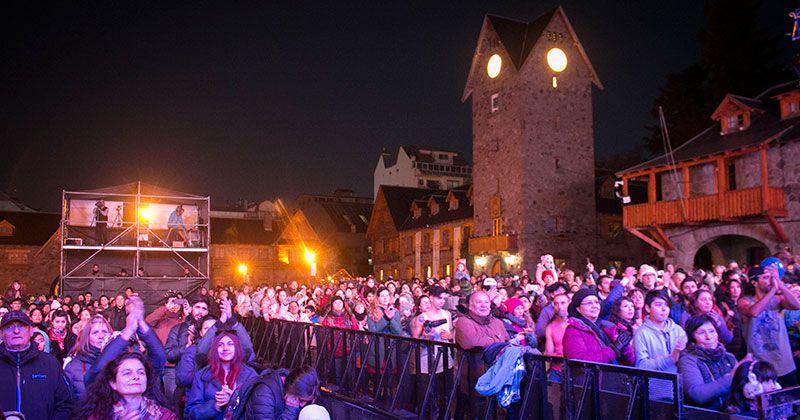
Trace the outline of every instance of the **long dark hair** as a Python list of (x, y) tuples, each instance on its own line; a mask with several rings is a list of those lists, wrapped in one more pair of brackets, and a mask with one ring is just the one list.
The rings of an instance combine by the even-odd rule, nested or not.
[[(211, 372), (221, 385), (226, 385), (233, 389), (244, 362), (244, 352), (240, 340), (235, 331), (229, 330), (218, 330), (213, 340), (208, 354), (209, 366)], [(229, 370), (226, 377), (223, 364), (219, 356), (218, 347), (220, 340), (225, 337), (229, 337), (232, 341), (235, 349), (234, 358), (230, 362)]]
[(156, 402), (167, 409), (172, 410), (171, 405), (159, 390), (158, 379), (150, 363), (142, 353), (136, 352), (126, 352), (115, 358), (105, 366), (98, 376), (87, 388), (83, 399), (77, 404), (75, 414), (77, 418), (85, 419), (90, 417), (97, 420), (112, 420), (113, 406), (122, 399), (121, 395), (111, 388), (110, 382), (116, 380), (117, 370), (123, 361), (129, 359), (135, 359), (140, 361), (144, 367), (147, 377), (147, 384), (143, 396)]
[(622, 325), (632, 333), (633, 333), (632, 321), (636, 320), (636, 313), (634, 309), (634, 318), (630, 321), (626, 320), (622, 317), (620, 312), (622, 304), (626, 301), (631, 303), (632, 306), (634, 302), (630, 298), (623, 296), (614, 302), (611, 309), (611, 313), (608, 320), (615, 324)]
[(292, 395), (305, 398), (313, 397), (314, 399), (318, 396), (320, 384), (317, 373), (314, 367), (306, 365), (292, 370), (285, 380), (284, 387), (284, 395)]

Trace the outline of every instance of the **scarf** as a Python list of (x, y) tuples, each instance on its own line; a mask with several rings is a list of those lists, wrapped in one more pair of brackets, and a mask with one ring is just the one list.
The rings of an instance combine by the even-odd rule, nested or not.
[(490, 314), (486, 316), (481, 316), (471, 310), (468, 312), (467, 317), (471, 319), (478, 324), (484, 326), (488, 325), (491, 323), (493, 316)]
[(614, 314), (611, 314), (608, 320), (613, 323), (620, 327), (624, 328), (630, 332), (632, 335), (634, 332), (633, 327), (631, 323), (620, 317)]
[(578, 314), (578, 316), (573, 318), (580, 322), (585, 326), (591, 329), (597, 336), (605, 346), (616, 350), (611, 339), (605, 331), (598, 325), (596, 323), (589, 320), (582, 315)]
[(358, 312), (354, 311), (353, 314), (357, 321), (361, 322), (365, 319), (367, 315), (366, 311), (359, 314)]
[(517, 317), (515, 315), (508, 313), (506, 313), (504, 317), (509, 321), (515, 325), (521, 328), (525, 328), (527, 324), (526, 319)]
[[(139, 408), (138, 413), (138, 419), (145, 420), (160, 419), (164, 412), (163, 408), (155, 401), (145, 397), (144, 396), (142, 404)], [(124, 402), (124, 400), (120, 400), (112, 407), (112, 418), (115, 420), (123, 418), (126, 413)]]
[(67, 334), (67, 330), (66, 329), (59, 333), (53, 329), (51, 329), (48, 334), (51, 341), (51, 342), (55, 342), (59, 344), (59, 349), (63, 351), (64, 349), (64, 342)]
[(686, 350), (687, 353), (696, 357), (708, 369), (700, 369), (701, 374), (705, 383), (709, 383), (722, 377), (731, 371), (733, 366), (728, 358), (726, 357), (727, 353), (725, 348), (720, 342), (715, 349), (707, 349), (692, 343), (687, 345)]

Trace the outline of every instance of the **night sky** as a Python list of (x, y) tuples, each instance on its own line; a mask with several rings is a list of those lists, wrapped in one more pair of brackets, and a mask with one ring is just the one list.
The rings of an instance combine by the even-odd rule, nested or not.
[[(489, 13), (530, 21), (560, 3), (530, 0), (497, 2), (398, 2), (256, 2), (246, 5), (198, 4), (184, 8), (139, 4), (103, 9), (64, 2), (46, 9), (4, 9), (0, 95), (0, 189), (14, 193), (26, 204), (47, 210), (58, 210), (61, 190), (95, 188), (140, 180), (186, 192), (212, 196), (212, 203), (239, 199), (292, 199), (301, 193), (330, 193), (337, 187), (352, 188), (360, 195), (371, 196), (373, 171), (382, 148), (394, 149), (403, 144), (425, 145), (460, 151), (471, 157), (470, 103), (459, 102), (484, 14)], [(641, 141), (649, 111), (667, 72), (680, 69), (700, 57), (695, 36), (703, 21), (701, 0), (683, 1), (566, 1), (562, 4), (606, 89), (595, 93), (595, 132), (598, 156), (629, 149)], [(763, 19), (790, 30), (788, 1), (769, 1)]]

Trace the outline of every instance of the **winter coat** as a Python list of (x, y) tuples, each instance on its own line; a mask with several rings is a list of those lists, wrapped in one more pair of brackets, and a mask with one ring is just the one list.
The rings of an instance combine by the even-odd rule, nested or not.
[[(530, 352), (536, 354), (540, 353), (530, 347), (510, 344), (504, 348), (503, 352), (485, 373), (479, 377), (474, 389), (483, 396), (490, 396), (499, 394), (507, 387), (512, 388), (506, 392), (519, 396), (520, 374), (517, 368), (519, 363), (525, 363), (522, 360), (524, 354)], [(523, 364), (522, 373), (523, 377), (525, 372)]]
[[(634, 352), (631, 345), (626, 346), (621, 350), (620, 360), (616, 360), (616, 355), (613, 349), (605, 345), (593, 330), (585, 325), (580, 321), (573, 318), (568, 318), (568, 325), (565, 330), (563, 340), (563, 350), (565, 358), (602, 363), (613, 363), (618, 362), (624, 365), (633, 366), (635, 359)], [(608, 321), (598, 320), (597, 323), (603, 329), (613, 342), (617, 340), (620, 332), (618, 328)]]
[[(104, 368), (104, 367), (118, 356), (126, 352), (132, 346), (131, 342), (119, 336), (117, 336), (114, 340), (110, 341), (103, 350), (95, 362), (87, 372), (84, 378), (86, 387), (88, 387)], [(166, 358), (163, 346), (151, 327), (146, 333), (138, 333), (139, 337), (144, 343), (147, 353), (147, 357), (151, 364), (154, 372), (156, 376), (160, 377), (164, 369)]]
[(231, 420), (250, 420), (255, 419), (278, 420), (297, 420), (302, 407), (286, 407), (284, 400), (284, 387), (283, 383), (288, 372), (282, 369), (273, 371), (268, 369), (247, 383), (242, 385), (232, 398), (240, 398), (239, 402), (235, 409), (231, 411)]
[(244, 353), (244, 361), (250, 361), (254, 360), (253, 344), (249, 335), (243, 326), (234, 318), (230, 318), (224, 324), (218, 321), (211, 327), (207, 331), (196, 343), (195, 359), (197, 371), (208, 363), (208, 354), (217, 330), (221, 328), (225, 328), (234, 330), (241, 343)]
[(173, 326), (170, 330), (165, 345), (166, 358), (168, 363), (177, 364), (181, 360), (181, 356), (187, 348), (186, 344), (188, 337), (188, 327), (194, 324), (194, 320), (189, 315), (185, 321)]
[(488, 324), (484, 325), (472, 319), (471, 315), (460, 316), (455, 324), (455, 340), (461, 350), (466, 352), (467, 372), (461, 375), (460, 384), (461, 392), (472, 396), (476, 395), (473, 385), (486, 369), (482, 356), (483, 350), (493, 343), (507, 341), (508, 335), (501, 320), (491, 317)]
[(40, 352), (32, 344), (28, 349), (18, 352), (10, 352), (5, 345), (0, 345), (0, 411), (16, 411), (21, 412), (29, 419), (70, 419), (72, 399), (69, 386), (58, 361), (52, 355)]
[[(224, 411), (217, 411), (215, 408), (215, 393), (221, 390), (222, 385), (213, 375), (209, 366), (207, 366), (196, 373), (190, 389), (186, 395), (186, 405), (184, 411), (184, 418), (200, 420), (211, 419), (220, 420), (224, 418)], [(234, 391), (258, 376), (255, 370), (243, 363), (238, 377), (234, 386)], [(232, 395), (230, 402), (236, 401)]]
[(168, 310), (166, 306), (160, 306), (144, 319), (151, 327), (155, 331), (156, 335), (165, 346), (169, 335), (169, 334), (173, 327), (182, 323), (182, 319), (178, 313), (174, 313)]
[(116, 331), (120, 331), (125, 328), (126, 321), (127, 315), (125, 308), (118, 308), (115, 304), (103, 312), (103, 314), (109, 322), (112, 328)]
[(69, 382), (73, 394), (76, 400), (82, 399), (86, 388), (84, 380), (86, 374), (94, 363), (101, 352), (99, 348), (91, 348), (89, 353), (76, 355), (73, 359), (68, 362), (64, 368), (64, 372)]
[[(711, 361), (692, 351), (687, 347), (678, 362), (678, 369), (682, 377), (684, 392), (690, 403), (707, 408), (716, 409), (720, 408), (729, 394), (732, 380), (733, 368), (737, 361), (733, 355), (726, 352), (719, 361)], [(713, 371), (727, 372), (722, 375), (713, 375)]]
[[(353, 315), (347, 312), (343, 312), (337, 315), (332, 310), (323, 320), (322, 325), (347, 329), (358, 330), (358, 324)], [(338, 332), (335, 334), (331, 334), (330, 338), (326, 348), (329, 350), (333, 347), (333, 343), (339, 340), (339, 342), (334, 353), (334, 357), (339, 358), (344, 356), (344, 347), (346, 336)], [(347, 325), (349, 320), (349, 326)]]
[[(400, 310), (396, 310), (393, 317), (389, 320), (385, 315), (376, 322), (371, 315), (367, 316), (368, 331), (400, 336), (404, 336), (400, 320), (401, 318)], [(375, 351), (370, 351), (367, 355), (367, 365), (373, 368), (382, 362), (385, 356), (386, 350), (385, 339), (381, 337), (377, 337), (373, 346), (377, 346), (379, 362), (376, 363), (375, 356)], [(393, 368), (394, 364), (390, 359), (388, 366)]]

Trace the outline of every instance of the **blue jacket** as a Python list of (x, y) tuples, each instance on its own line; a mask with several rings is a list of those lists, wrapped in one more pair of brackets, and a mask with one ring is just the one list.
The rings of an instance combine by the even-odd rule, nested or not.
[[(86, 389), (99, 374), (107, 364), (126, 351), (132, 346), (131, 342), (117, 335), (115, 339), (108, 343), (96, 361), (86, 373), (84, 379)], [(146, 333), (138, 333), (139, 337), (144, 343), (147, 353), (147, 357), (152, 366), (156, 376), (161, 376), (163, 372), (166, 361), (166, 357), (164, 347), (151, 327)]]
[[(190, 389), (186, 396), (186, 406), (184, 412), (184, 418), (190, 419), (201, 420), (211, 419), (220, 420), (224, 418), (224, 411), (217, 411), (215, 408), (215, 393), (219, 392), (222, 387), (221, 383), (214, 377), (208, 365), (196, 373)], [(255, 370), (245, 364), (243, 364), (235, 385), (234, 384), (235, 391), (244, 384), (248, 384), (258, 376)]]
[(519, 390), (521, 381), (525, 374), (524, 364), (522, 358), (525, 353), (531, 352), (538, 353), (538, 351), (534, 350), (529, 347), (510, 344), (504, 348), (502, 353), (491, 366), (478, 380), (475, 386), (475, 390), (480, 394), (486, 396), (498, 395), (498, 400), (503, 407), (507, 406), (511, 403), (519, 399)]
[(12, 352), (6, 349), (5, 345), (0, 345), (0, 411), (20, 411), (29, 419), (69, 419), (72, 400), (69, 386), (57, 359), (50, 354), (39, 352), (35, 345), (31, 345), (28, 349), (18, 352)]
[(211, 327), (207, 331), (196, 343), (195, 358), (197, 370), (205, 366), (208, 362), (208, 354), (217, 330), (223, 327), (233, 329), (240, 341), (244, 351), (245, 361), (251, 361), (255, 359), (251, 338), (243, 326), (234, 317), (223, 323), (218, 321)]

